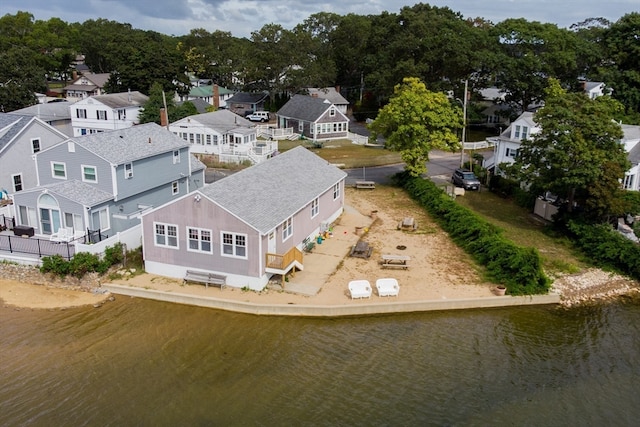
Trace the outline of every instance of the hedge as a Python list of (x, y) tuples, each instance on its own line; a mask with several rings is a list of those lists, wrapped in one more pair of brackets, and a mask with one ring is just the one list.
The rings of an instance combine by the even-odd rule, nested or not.
[(503, 236), (502, 232), (499, 228), (480, 217), (470, 210), (456, 203), (431, 181), (404, 175), (398, 177), (401, 184), (409, 194), (415, 200), (432, 215), (449, 234), (456, 243), (487, 269), (487, 274), (489, 278), (499, 284), (506, 286), (508, 293), (512, 295), (523, 295), (544, 294), (548, 292), (550, 285), (550, 281), (543, 271), (540, 256), (535, 248), (520, 247)]

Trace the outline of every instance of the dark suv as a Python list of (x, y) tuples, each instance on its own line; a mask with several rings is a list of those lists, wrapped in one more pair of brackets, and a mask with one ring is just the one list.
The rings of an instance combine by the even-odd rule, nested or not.
[(480, 182), (473, 172), (466, 170), (460, 169), (456, 169), (453, 174), (451, 180), (453, 184), (459, 187), (462, 187), (466, 190), (479, 190), (480, 186)]

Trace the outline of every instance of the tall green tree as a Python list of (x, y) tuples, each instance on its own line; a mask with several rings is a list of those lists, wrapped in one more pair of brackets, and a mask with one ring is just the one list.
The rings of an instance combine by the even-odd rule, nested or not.
[(426, 171), (426, 163), (429, 159), (429, 152), (434, 149), (451, 150), (459, 149), (460, 144), (455, 132), (462, 127), (463, 120), (460, 108), (453, 106), (444, 93), (430, 92), (418, 78), (412, 77), (406, 77), (395, 89), (394, 94), (389, 101), (380, 111), (377, 117), (369, 126), (372, 133), (372, 138), (376, 139), (378, 134), (386, 138), (385, 146), (391, 150), (399, 152), (406, 165), (405, 169), (413, 176), (419, 176)]
[(546, 93), (545, 106), (536, 113), (534, 119), (541, 130), (522, 142), (512, 171), (517, 177), (531, 186), (531, 190), (536, 192), (549, 191), (566, 201), (566, 208), (570, 215), (575, 215), (574, 206), (579, 206), (587, 219), (598, 220), (608, 215), (624, 213), (620, 181), (630, 166), (621, 139), (623, 135), (620, 125), (613, 119), (617, 110), (622, 108), (618, 102), (606, 96), (590, 99), (585, 93), (569, 93), (562, 89), (558, 81), (552, 79)]
[(192, 115), (198, 114), (197, 110), (194, 104), (190, 102), (185, 102), (178, 106), (174, 103), (172, 96), (167, 94), (163, 97), (163, 85), (157, 82), (152, 85), (150, 90), (149, 99), (144, 105), (139, 116), (140, 123), (148, 123), (153, 122), (161, 125), (161, 111), (166, 105), (167, 117), (170, 124), (185, 117)]

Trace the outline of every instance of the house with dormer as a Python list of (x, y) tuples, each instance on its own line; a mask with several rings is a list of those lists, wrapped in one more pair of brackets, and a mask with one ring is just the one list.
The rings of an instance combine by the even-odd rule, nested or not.
[(271, 157), (278, 149), (277, 141), (257, 140), (257, 128), (254, 123), (230, 111), (222, 109), (213, 112), (195, 115), (183, 118), (169, 125), (169, 130), (189, 143), (191, 148), (191, 153), (216, 155), (223, 162), (242, 163), (245, 159), (253, 164), (261, 162)]
[(323, 88), (307, 88), (308, 95), (314, 97), (329, 100), (339, 111), (345, 115), (347, 114), (349, 103), (347, 99), (343, 97), (338, 88), (332, 87), (325, 87)]
[(130, 127), (139, 123), (139, 115), (142, 108), (149, 98), (145, 95), (137, 91), (126, 92), (94, 96), (82, 99), (70, 106), (72, 128), (74, 137), (114, 130), (124, 129)]
[(35, 154), (35, 175), (38, 186), (13, 194), (16, 224), (33, 228), (37, 237), (46, 237), (58, 232), (62, 226), (70, 231), (70, 235), (76, 235), (78, 231), (99, 231), (105, 237), (128, 229), (140, 223), (140, 216), (143, 212), (185, 195), (203, 186), (205, 166), (189, 153), (189, 144), (166, 129), (154, 123), (64, 140)]
[(344, 186), (346, 173), (302, 146), (298, 146), (263, 163), (250, 167), (143, 214), (142, 220), (143, 252), (146, 272), (183, 280), (188, 269), (224, 276), (227, 286), (262, 290), (273, 275), (283, 276), (293, 269), (304, 269), (305, 262), (303, 252), (305, 243), (327, 229), (342, 213), (344, 205)]
[(302, 95), (295, 95), (276, 113), (278, 128), (293, 128), (293, 131), (298, 133), (309, 139), (316, 141), (323, 141), (335, 139), (343, 139), (348, 137), (349, 127), (349, 118), (337, 108), (331, 101), (317, 97)]
[(0, 191), (9, 195), (29, 189), (38, 185), (35, 162), (33, 156), (37, 153), (53, 146), (68, 138), (66, 135), (34, 116), (13, 113), (0, 113)]
[(76, 73), (74, 80), (71, 83), (63, 88), (63, 95), (70, 100), (77, 100), (104, 94), (104, 87), (110, 77), (110, 73), (101, 73), (95, 74), (90, 72), (86, 72), (78, 76)]

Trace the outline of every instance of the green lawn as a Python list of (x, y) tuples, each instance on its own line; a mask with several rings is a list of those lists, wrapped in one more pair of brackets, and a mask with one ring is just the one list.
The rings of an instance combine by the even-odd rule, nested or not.
[(559, 272), (566, 273), (574, 273), (588, 267), (571, 247), (571, 243), (563, 237), (554, 235), (548, 227), (531, 212), (516, 205), (513, 201), (505, 199), (486, 190), (481, 192), (465, 192), (464, 196), (455, 198), (457, 202), (470, 209), (504, 230), (505, 236), (518, 245), (537, 248), (541, 256), (545, 270), (549, 275)]
[(310, 141), (306, 140), (298, 140), (294, 141), (284, 140), (279, 142), (279, 151), (284, 152), (298, 145), (302, 145), (308, 148), (319, 156), (331, 163), (340, 165), (344, 168), (369, 167), (399, 163), (403, 162), (399, 154), (382, 148), (368, 147), (354, 144), (349, 140), (341, 140), (326, 142), (323, 148), (314, 148)]

